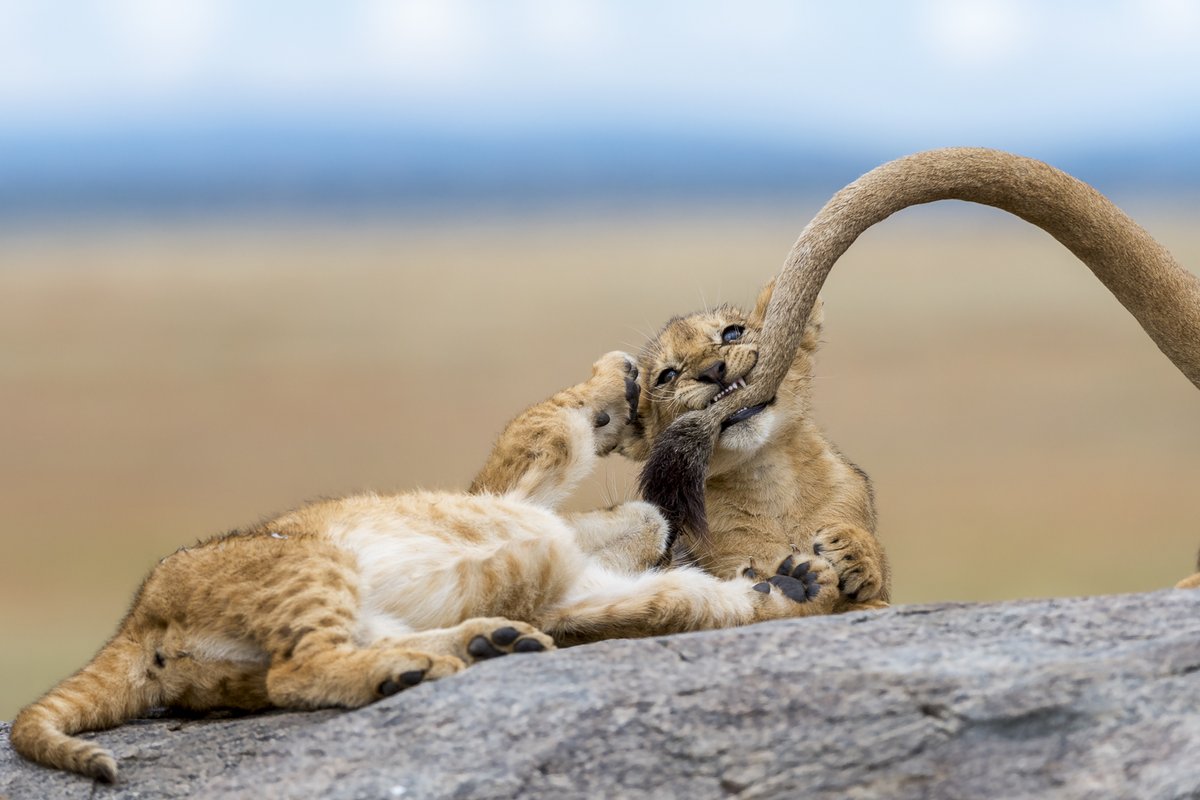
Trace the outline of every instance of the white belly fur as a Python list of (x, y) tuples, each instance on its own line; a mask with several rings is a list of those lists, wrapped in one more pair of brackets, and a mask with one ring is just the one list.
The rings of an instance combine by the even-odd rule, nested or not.
[[(531, 591), (546, 592), (546, 564), (559, 577), (582, 572), (585, 560), (568, 526), (558, 516), (541, 507), (505, 497), (480, 496), (467, 499), (460, 496), (423, 493), (413, 497), (413, 504), (329, 532), (330, 537), (354, 554), (359, 564), (361, 604), (358, 637), (363, 644), (383, 638), (412, 632), (453, 626), (474, 616), (511, 616), (495, 606), (496, 596), (489, 596), (480, 573), (499, 570), (506, 589), (527, 585)], [(453, 524), (470, 526), (471, 538), (455, 534)], [(435, 522), (428, 513), (430, 503), (438, 504), (442, 519)], [(569, 579), (548, 582), (571, 584)]]

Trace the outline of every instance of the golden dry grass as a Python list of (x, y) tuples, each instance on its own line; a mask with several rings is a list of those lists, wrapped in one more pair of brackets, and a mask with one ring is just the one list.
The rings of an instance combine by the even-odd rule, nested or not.
[[(0, 522), (4, 556), (0, 576), (0, 719), (84, 662), (112, 630), (141, 574), (175, 546), (315, 497), (363, 488), (463, 487), (505, 421), (528, 403), (586, 375), (593, 357), (612, 348), (633, 349), (670, 314), (719, 301), (746, 302), (773, 272), (813, 207), (763, 213), (696, 213), (582, 221), (555, 219), (444, 223), (417, 228), (386, 224), (128, 229), (0, 238)], [(1200, 479), (1200, 398), (1095, 280), (1048, 236), (994, 212), (922, 210), (873, 230), (842, 260), (827, 287), (827, 342), (816, 388), (819, 417), (836, 442), (874, 477), (900, 602), (1121, 592), (1165, 587), (1189, 572), (1200, 537), (1194, 502)], [(1182, 213), (1143, 220), (1186, 264), (1200, 264), (1200, 240)], [(630, 496), (632, 470), (614, 463), (581, 493), (579, 506)]]

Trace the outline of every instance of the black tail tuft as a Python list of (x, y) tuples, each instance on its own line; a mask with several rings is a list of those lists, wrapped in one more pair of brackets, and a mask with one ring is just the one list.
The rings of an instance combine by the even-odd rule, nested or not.
[(639, 481), (642, 498), (658, 507), (667, 519), (670, 529), (664, 561), (669, 563), (671, 549), (679, 535), (685, 530), (697, 539), (708, 534), (705, 501), (705, 481), (718, 430), (709, 415), (702, 412), (692, 412), (682, 416), (670, 425), (656, 439)]

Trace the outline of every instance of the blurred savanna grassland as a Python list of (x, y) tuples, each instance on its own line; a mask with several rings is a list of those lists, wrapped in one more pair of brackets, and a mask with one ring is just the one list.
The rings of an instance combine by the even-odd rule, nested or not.
[[(586, 376), (592, 359), (610, 349), (635, 349), (672, 314), (719, 302), (750, 303), (815, 206), (633, 217), (482, 219), (406, 229), (403, 222), (302, 226), (109, 228), (68, 237), (10, 236), (0, 246), (0, 382), (5, 408), (0, 421), (0, 502), (5, 557), (0, 578), (0, 641), (4, 641), (0, 718), (83, 662), (112, 631), (143, 573), (173, 548), (317, 497), (362, 489), (464, 488), (502, 425), (522, 407)], [(868, 233), (836, 267), (825, 292), (827, 323), (815, 391), (818, 418), (841, 448), (873, 475), (899, 603), (1139, 591), (1165, 587), (1189, 571), (1200, 537), (1192, 501), (1200, 478), (1200, 415), (1195, 392), (1083, 266), (1042, 232), (989, 209), (914, 209)], [(584, 508), (634, 496), (633, 468), (615, 458), (582, 489), (574, 503)], [(1200, 240), (1184, 214), (1156, 214), (1142, 221), (1186, 263), (1200, 263)]]

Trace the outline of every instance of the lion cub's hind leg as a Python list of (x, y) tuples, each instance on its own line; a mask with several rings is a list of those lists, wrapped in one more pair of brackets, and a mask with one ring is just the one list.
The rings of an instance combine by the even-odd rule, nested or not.
[(614, 571), (630, 574), (640, 573), (661, 562), (668, 541), (669, 527), (661, 512), (652, 504), (640, 501), (631, 501), (607, 509), (563, 515), (574, 533), (577, 544), (588, 556)]
[(653, 636), (737, 626), (769, 620), (831, 613), (839, 596), (836, 573), (824, 559), (815, 556), (800, 560), (788, 557), (771, 576), (761, 574), (748, 566), (741, 576), (724, 581), (692, 566), (627, 576), (593, 565), (581, 580), (577, 592), (547, 618), (545, 626), (560, 642), (574, 644), (608, 638)]
[(453, 627), (416, 633), (393, 640), (423, 651), (442, 654), (458, 658), (467, 665), (513, 653), (528, 653), (555, 650), (555, 642), (550, 636), (529, 624), (500, 617), (477, 617), (465, 621)]
[(821, 558), (801, 558), (794, 553), (785, 558), (776, 568), (774, 575), (763, 575), (753, 564), (742, 572), (742, 576), (760, 581), (753, 586), (755, 591), (766, 594), (776, 590), (796, 604), (792, 609), (799, 616), (822, 613), (835, 603), (840, 592), (833, 587), (838, 581), (837, 573), (827, 561)]
[(276, 705), (292, 708), (306, 708), (330, 706), (358, 707), (429, 680), (434, 680), (454, 674), (471, 664), (509, 654), (540, 652), (555, 649), (554, 639), (527, 623), (501, 618), (473, 618), (453, 627), (387, 638), (366, 647), (358, 647), (340, 642), (341, 634), (329, 632), (311, 637), (311, 652), (298, 654), (270, 669), (267, 678), (269, 696)]
[(463, 661), (453, 656), (424, 652), (401, 640), (383, 639), (362, 647), (357, 641), (359, 608), (357, 595), (346, 583), (340, 591), (331, 591), (330, 586), (296, 585), (280, 609), (282, 618), (288, 620), (273, 629), (267, 641), (270, 663), (266, 677), (267, 696), (272, 704), (283, 708), (359, 707), (421, 682), (454, 674), (464, 667)]

